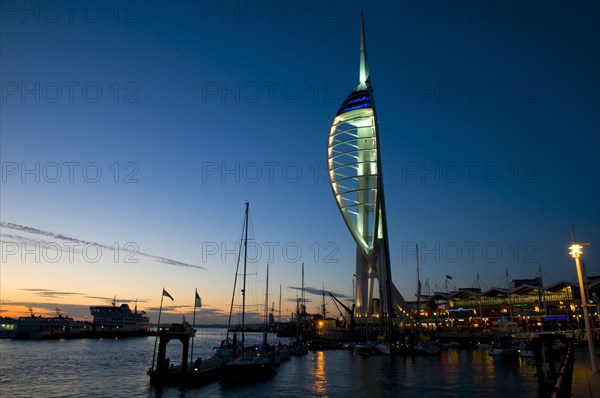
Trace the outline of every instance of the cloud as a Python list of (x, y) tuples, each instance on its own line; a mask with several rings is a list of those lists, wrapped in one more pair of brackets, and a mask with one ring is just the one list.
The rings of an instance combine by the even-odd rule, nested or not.
[[(175, 313), (189, 315), (193, 315), (193, 305), (163, 305), (162, 310), (163, 313)], [(228, 315), (228, 311), (226, 312), (216, 308), (212, 308), (202, 307), (200, 308), (196, 308), (196, 312), (197, 316), (217, 315), (218, 316)], [(160, 307), (150, 307), (145, 309), (146, 312), (150, 312), (158, 314)]]
[[(297, 300), (296, 298), (288, 298), (284, 301), (288, 302), (293, 303), (295, 304)], [(309, 298), (305, 298), (305, 302), (309, 303), (314, 301)], [(297, 299), (300, 300), (300, 298)]]
[[(0, 223), (0, 227), (16, 231), (24, 232), (34, 235), (85, 245), (92, 245), (104, 249), (121, 252), (130, 253), (130, 251), (122, 248), (117, 248), (116, 251), (114, 247), (75, 238), (62, 234), (21, 225), (2, 221)], [(206, 270), (207, 268), (156, 255), (142, 252), (137, 252), (134, 254), (150, 258), (160, 263), (173, 266), (190, 268)], [(8, 238), (9, 241), (31, 243), (53, 243), (49, 241), (39, 241), (19, 235), (9, 234), (2, 234), (0, 236), (4, 239)]]
[[(149, 299), (142, 299), (136, 298), (138, 299), (123, 298), (117, 297), (115, 302), (118, 304), (123, 303), (133, 303), (137, 300), (138, 303), (142, 303), (150, 301)], [(83, 297), (91, 299), (104, 301), (111, 302), (113, 301), (114, 297), (110, 297), (94, 296), (86, 295)]]
[(214, 308), (206, 308), (202, 307), (204, 308), (197, 309), (197, 314), (203, 316), (207, 316), (211, 317), (228, 315), (228, 312)]
[[(113, 298), (111, 297), (94, 296), (86, 295), (85, 297), (87, 298), (104, 301), (108, 301), (112, 302)], [(127, 300), (123, 300), (121, 301), (125, 301)]]
[[(323, 289), (321, 288), (309, 287), (304, 287), (304, 292), (310, 294), (319, 296), (323, 296)], [(351, 299), (351, 298), (341, 293), (336, 292), (327, 290), (325, 290), (325, 293), (326, 297), (329, 297), (329, 293), (333, 294), (334, 296), (340, 300), (347, 300)], [(288, 286), (289, 289), (295, 290), (302, 291), (301, 287)]]
[[(191, 308), (193, 308), (193, 306), (187, 305), (163, 305), (162, 310), (162, 312), (170, 312), (177, 311), (181, 309), (187, 310)], [(148, 312), (158, 312), (160, 309), (160, 307), (149, 307), (145, 310)]]
[(25, 302), (2, 300), (2, 306), (9, 306), (24, 307), (23, 316), (26, 316), (26, 308), (30, 307), (36, 315), (43, 313), (43, 315), (54, 316), (56, 309), (60, 308), (62, 315), (78, 318), (82, 318), (91, 317), (89, 306), (85, 305), (41, 302)]
[[(64, 292), (41, 288), (24, 288), (20, 290), (29, 292), (36, 295), (48, 298), (57, 298), (73, 296), (80, 296), (84, 298), (96, 300), (104, 302), (107, 304), (112, 302), (115, 298), (114, 297), (92, 296), (85, 293), (75, 292)], [(133, 308), (135, 302), (142, 303), (150, 301), (149, 299), (137, 299), (123, 298), (117, 297), (115, 302), (118, 306), (124, 303), (130, 304)]]
[(30, 289), (21, 289), (19, 290), (27, 291), (31, 292), (37, 295), (45, 297), (59, 297), (64, 296), (83, 295), (83, 293), (73, 292), (64, 292), (56, 291), (48, 289), (37, 289), (34, 288)]
[[(92, 320), (89, 305), (73, 304), (68, 304), (59, 302), (13, 301), (0, 299), (0, 315), (4, 316), (11, 312), (11, 316), (29, 316), (28, 308), (31, 307), (35, 315), (51, 316), (55, 316), (56, 308), (60, 308), (62, 314), (68, 316), (78, 319)], [(208, 306), (200, 308), (197, 308), (196, 317), (196, 324), (198, 328), (205, 324), (215, 325), (213, 324), (226, 325), (227, 323), (229, 312)], [(183, 315), (188, 322), (192, 323), (193, 309), (193, 305), (172, 305), (163, 307), (161, 323), (181, 322)], [(150, 319), (151, 324), (157, 324), (159, 307), (151, 307), (149, 308), (138, 308), (138, 312), (143, 310)], [(249, 322), (262, 322), (262, 315), (256, 317), (251, 313), (246, 315)], [(31, 291), (38, 291), (42, 292), (49, 291), (48, 289), (28, 289)], [(237, 313), (231, 321), (235, 324), (239, 318)], [(100, 299), (103, 297), (96, 297)]]
[(50, 243), (50, 241), (44, 240), (39, 240), (28, 238), (18, 235), (9, 234), (1, 233), (0, 236), (0, 241), (19, 243), (31, 243), (33, 244)]

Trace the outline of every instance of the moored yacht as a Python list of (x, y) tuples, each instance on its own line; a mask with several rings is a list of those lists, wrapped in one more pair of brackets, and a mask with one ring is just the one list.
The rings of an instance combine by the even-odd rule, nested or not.
[[(236, 350), (232, 350), (232, 356), (223, 367), (221, 377), (222, 383), (245, 383), (268, 379), (274, 375), (279, 364), (278, 355), (269, 355), (257, 348), (253, 349), (245, 349), (245, 322), (246, 290), (247, 260), (248, 227), (249, 211), (249, 202), (246, 202), (243, 233), (243, 246), (244, 250), (243, 267), (241, 321), (241, 336), (239, 356), (238, 358)], [(237, 268), (236, 270), (236, 279), (234, 283), (234, 292), (230, 312), (230, 322), (233, 306), (233, 302), (235, 295), (235, 287), (237, 280)], [(266, 346), (266, 333), (265, 333), (263, 346)], [(229, 323), (228, 330), (232, 327)], [(238, 267), (240, 259), (238, 257)], [(228, 335), (225, 340), (228, 341)]]

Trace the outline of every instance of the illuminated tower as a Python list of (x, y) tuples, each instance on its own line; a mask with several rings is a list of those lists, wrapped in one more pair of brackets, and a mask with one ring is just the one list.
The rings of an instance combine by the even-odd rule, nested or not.
[[(360, 317), (384, 315), (390, 311), (389, 302), (396, 311), (407, 307), (404, 300), (391, 281), (391, 275), (384, 194), (377, 117), (368, 66), (363, 19), (361, 15), (360, 66), (359, 83), (346, 98), (337, 112), (330, 129), (328, 145), (328, 170), (330, 183), (341, 214), (357, 245), (356, 262), (356, 315)], [(374, 304), (374, 289), (378, 289), (379, 305)]]

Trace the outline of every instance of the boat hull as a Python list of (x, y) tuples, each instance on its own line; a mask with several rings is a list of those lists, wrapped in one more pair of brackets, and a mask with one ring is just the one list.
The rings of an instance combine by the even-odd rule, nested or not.
[(170, 385), (173, 386), (200, 386), (220, 380), (223, 373), (224, 365), (224, 359), (216, 357), (203, 360), (194, 364), (193, 368), (182, 371), (181, 366), (177, 366), (169, 369), (150, 371), (150, 384), (154, 386)]
[(275, 361), (266, 360), (264, 361), (255, 361), (251, 359), (249, 360), (235, 360), (225, 365), (222, 370), (221, 381), (225, 384), (252, 383), (258, 381), (267, 380), (273, 377), (276, 372), (276, 365)]

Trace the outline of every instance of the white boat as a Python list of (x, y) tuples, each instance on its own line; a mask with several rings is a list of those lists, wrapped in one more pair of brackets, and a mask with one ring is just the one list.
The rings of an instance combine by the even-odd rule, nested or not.
[(370, 342), (361, 342), (354, 345), (354, 354), (364, 356), (368, 356), (381, 353), (380, 352), (379, 350), (374, 343)]
[(288, 349), (290, 353), (290, 355), (299, 356), (304, 355), (308, 353), (308, 347), (306, 343), (299, 341), (293, 341), (288, 345)]
[(425, 355), (433, 355), (438, 354), (440, 353), (440, 349), (439, 345), (428, 342), (419, 341), (414, 347), (414, 350), (416, 354)]
[(505, 359), (518, 357), (519, 353), (517, 347), (520, 343), (512, 338), (512, 336), (502, 336), (499, 341), (495, 342), (493, 347), (487, 351), (490, 356), (506, 358)]
[(67, 316), (63, 316), (57, 309), (57, 317), (43, 317), (40, 315), (36, 316), (32, 312), (30, 317), (21, 317), (14, 323), (14, 327), (6, 337), (16, 339), (49, 339), (72, 338), (92, 330), (91, 325), (85, 322), (77, 321)]
[(386, 342), (380, 342), (375, 344), (375, 348), (376, 348), (379, 354), (386, 355), (390, 355), (391, 351), (390, 348), (390, 344)]
[(522, 357), (529, 358), (535, 358), (535, 351), (532, 349), (524, 349), (519, 351), (519, 355)]
[(494, 344), (478, 342), (476, 344), (477, 348), (482, 349), (488, 350), (494, 347)]
[(518, 356), (520, 351), (513, 346), (511, 345), (500, 345), (502, 346), (497, 346), (493, 347), (487, 351), (490, 356), (508, 358), (513, 358)]
[[(444, 343), (441, 345), (445, 348), (460, 348), (461, 346), (461, 344), (459, 342), (455, 341), (449, 341)], [(488, 347), (491, 348), (491, 347), (492, 346)]]
[(505, 356), (503, 357), (515, 355), (518, 351), (512, 347), (494, 347), (488, 350), (488, 354), (491, 356)]
[(128, 304), (122, 304), (118, 308), (113, 300), (112, 306), (90, 306), (90, 312), (94, 319), (94, 326), (97, 332), (117, 332), (122, 333), (141, 332), (145, 333), (149, 332), (149, 317), (146, 316), (144, 311), (138, 312), (136, 303), (134, 311), (132, 311)]

